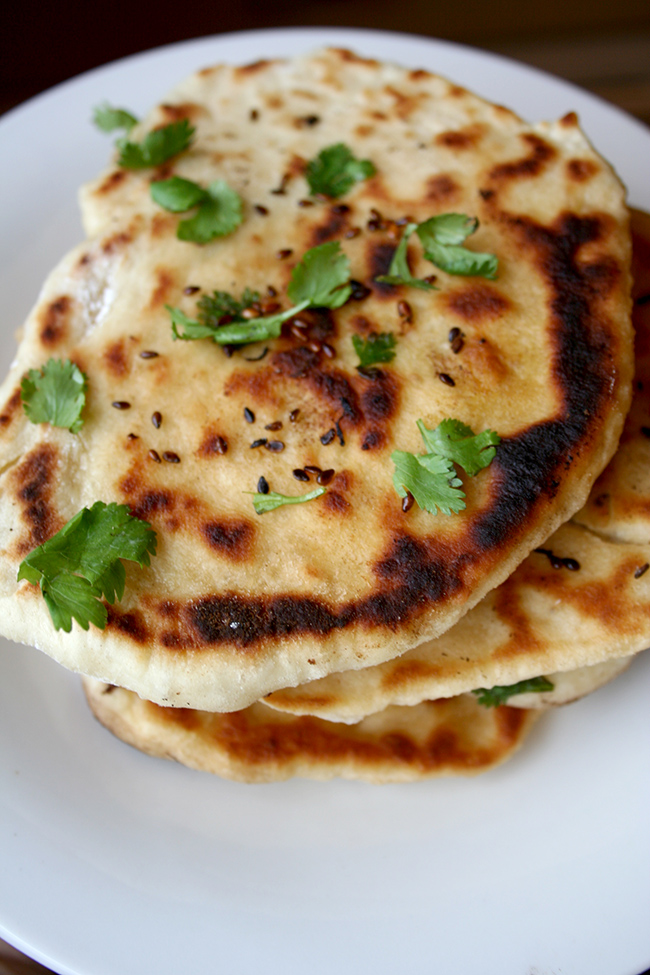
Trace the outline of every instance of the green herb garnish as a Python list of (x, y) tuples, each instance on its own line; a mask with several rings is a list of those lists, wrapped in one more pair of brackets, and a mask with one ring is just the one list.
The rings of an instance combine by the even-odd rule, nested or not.
[(206, 199), (207, 191), (195, 182), (180, 177), (174, 176), (168, 179), (153, 182), (150, 187), (150, 193), (153, 200), (165, 209), (171, 212), (184, 212), (197, 206)]
[(242, 199), (223, 179), (214, 181), (205, 189), (192, 181), (175, 176), (151, 184), (150, 191), (153, 200), (169, 212), (177, 213), (199, 208), (194, 216), (179, 223), (177, 230), (177, 237), (182, 240), (203, 244), (217, 237), (225, 236), (233, 232), (242, 223)]
[(280, 335), (282, 323), (311, 307), (339, 308), (348, 299), (351, 293), (349, 282), (349, 258), (341, 251), (339, 242), (334, 241), (319, 245), (307, 251), (293, 271), (287, 292), (294, 305), (282, 312), (272, 315), (246, 319), (242, 316), (244, 296), (255, 294), (247, 289), (239, 302), (226, 292), (215, 292), (224, 308), (230, 301), (235, 309), (234, 320), (224, 325), (218, 325), (218, 318), (208, 316), (203, 308), (198, 320), (190, 318), (178, 308), (166, 305), (172, 321), (173, 338), (186, 340), (210, 338), (218, 344), (239, 345), (275, 338)]
[(266, 494), (247, 492), (245, 493), (252, 493), (253, 501), (253, 505), (257, 514), (262, 514), (270, 511), (285, 505), (302, 503), (317, 498), (326, 492), (326, 487), (319, 487), (306, 494), (295, 496), (287, 496), (274, 492), (270, 492)]
[(421, 242), (425, 258), (439, 268), (453, 275), (478, 276), (495, 279), (499, 260), (492, 254), (476, 252), (462, 246), (467, 237), (476, 231), (479, 224), (478, 219), (455, 213), (437, 215), (420, 224), (408, 223), (391, 261), (388, 274), (375, 279), (381, 283), (411, 286), (430, 291), (435, 287), (424, 279), (413, 277), (408, 266), (407, 250), (409, 237), (415, 231)]
[(93, 121), (97, 128), (107, 133), (122, 129), (128, 133), (138, 122), (137, 118), (127, 110), (119, 108), (114, 108), (105, 102), (100, 105), (95, 107), (93, 114)]
[(205, 324), (215, 328), (220, 324), (222, 319), (226, 316), (232, 321), (248, 321), (241, 314), (260, 300), (260, 296), (258, 292), (245, 288), (240, 299), (235, 299), (229, 292), (215, 291), (210, 295), (206, 295), (197, 301), (197, 306), (200, 310), (199, 319)]
[(395, 355), (396, 340), (394, 334), (390, 333), (371, 333), (365, 338), (355, 334), (351, 337), (353, 345), (359, 359), (358, 369), (364, 369), (379, 363), (391, 362)]
[(429, 431), (420, 419), (416, 422), (429, 453), (435, 453), (449, 459), (463, 468), (468, 475), (473, 477), (482, 469), (489, 465), (496, 453), (496, 447), (500, 442), (500, 437), (492, 430), (485, 430), (475, 436), (470, 427), (458, 420), (446, 419), (441, 422), (435, 430)]
[(420, 508), (434, 514), (439, 510), (446, 514), (457, 513), (466, 507), (460, 481), (453, 464), (460, 466), (469, 476), (473, 476), (491, 462), (500, 439), (494, 431), (487, 430), (475, 436), (468, 426), (457, 420), (449, 419), (441, 422), (435, 430), (429, 430), (421, 420), (417, 422), (427, 453), (420, 455), (395, 450), (391, 456), (396, 468), (393, 477), (394, 488), (402, 498), (410, 493)]
[[(280, 334), (282, 323), (296, 314), (296, 309), (292, 307), (281, 313), (271, 316), (262, 316), (251, 319), (241, 319), (215, 328), (190, 318), (177, 308), (166, 305), (172, 321), (173, 339), (191, 340), (210, 338), (216, 343), (222, 345), (243, 345), (278, 337)], [(179, 326), (183, 331), (179, 331)]]
[(30, 370), (23, 379), (21, 385), (21, 394), (24, 410), (29, 420), (33, 423), (48, 422), (54, 426), (68, 429), (73, 433), (77, 433), (83, 425), (81, 414), (84, 407), (87, 377), (71, 360), (59, 360), (52, 358), (40, 369)]
[(139, 169), (158, 166), (187, 149), (191, 142), (195, 129), (186, 118), (152, 131), (146, 135), (141, 142), (133, 142), (124, 138), (117, 140), (116, 145), (120, 152), (118, 164), (124, 168), (133, 169)]
[(306, 169), (306, 177), (310, 188), (310, 192), (314, 195), (320, 194), (332, 198), (336, 198), (342, 196), (357, 182), (365, 180), (375, 174), (376, 170), (371, 160), (360, 160), (356, 158), (348, 147), (342, 143), (338, 143), (322, 150), (315, 159), (309, 162)]
[(495, 686), (489, 689), (483, 688), (473, 690), (472, 693), (476, 695), (480, 704), (486, 707), (496, 707), (506, 703), (509, 698), (516, 695), (533, 692), (537, 693), (554, 690), (554, 684), (545, 677), (541, 676), (506, 686)]
[(338, 241), (332, 241), (314, 247), (307, 251), (292, 272), (291, 280), (287, 289), (288, 296), (297, 305), (305, 307), (323, 307), (334, 309), (343, 305), (350, 296), (352, 289), (349, 283), (350, 265), (349, 259), (342, 251)]
[(401, 239), (392, 258), (388, 274), (379, 276), (375, 279), (380, 283), (395, 285), (407, 285), (424, 290), (437, 290), (433, 284), (423, 279), (417, 278), (412, 275), (408, 264), (408, 239), (417, 228), (417, 223), (408, 223), (405, 228)]
[(455, 213), (449, 213), (433, 217), (418, 226), (416, 231), (423, 247), (425, 257), (436, 266), (450, 274), (468, 276), (479, 276), (491, 279), (496, 278), (498, 261), (495, 255), (472, 251), (462, 246), (467, 237), (474, 233), (479, 225), (478, 219)]
[(149, 524), (132, 516), (128, 506), (98, 501), (90, 508), (81, 509), (57, 534), (30, 553), (20, 565), (17, 578), (39, 585), (56, 629), (70, 632), (73, 617), (85, 631), (90, 623), (103, 630), (107, 622), (107, 611), (100, 597), (112, 604), (121, 599), (124, 593), (126, 577), (122, 559), (137, 562), (141, 567), (150, 565), (150, 556), (156, 553), (156, 534)]

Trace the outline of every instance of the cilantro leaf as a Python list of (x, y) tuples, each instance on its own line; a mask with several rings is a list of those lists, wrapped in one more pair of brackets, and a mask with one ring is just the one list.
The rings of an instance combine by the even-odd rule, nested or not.
[[(349, 260), (341, 250), (338, 242), (330, 242), (309, 249), (293, 270), (291, 280), (287, 290), (290, 297), (296, 304), (277, 314), (247, 319), (240, 313), (245, 309), (241, 302), (253, 296), (256, 301), (259, 295), (246, 289), (239, 303), (227, 292), (214, 292), (217, 312), (223, 307), (227, 316), (233, 315), (229, 322), (220, 325), (220, 319), (211, 314), (202, 314), (198, 320), (192, 319), (178, 308), (166, 305), (172, 321), (173, 338), (186, 340), (211, 338), (219, 345), (240, 345), (279, 337), (283, 323), (310, 307), (322, 307), (337, 308), (349, 298), (352, 288), (347, 282), (349, 277)], [(198, 306), (204, 311), (206, 299), (201, 299)], [(251, 307), (252, 300), (245, 307)], [(179, 327), (185, 331), (179, 332)]]
[(138, 119), (125, 109), (115, 108), (104, 102), (93, 109), (93, 121), (97, 128), (108, 133), (116, 130), (123, 129), (128, 133), (137, 123)]
[(270, 492), (266, 494), (247, 492), (245, 493), (252, 493), (253, 499), (253, 505), (257, 514), (262, 514), (268, 512), (284, 505), (297, 504), (302, 503), (317, 498), (326, 492), (326, 487), (318, 487), (306, 494), (295, 496), (287, 496), (274, 492)]
[(454, 213), (445, 213), (431, 218), (418, 226), (418, 234), (425, 248), (428, 242), (433, 240), (442, 246), (462, 245), (468, 236), (475, 232), (479, 224), (478, 219), (470, 217), (464, 214)]
[(338, 241), (331, 241), (312, 248), (305, 253), (302, 259), (293, 270), (290, 283), (287, 290), (289, 296), (296, 305), (307, 302), (309, 307), (320, 307), (337, 308), (344, 304), (350, 296), (352, 289), (349, 284), (350, 264), (348, 257), (342, 252)]
[(84, 407), (87, 377), (71, 360), (59, 360), (52, 358), (40, 369), (30, 370), (23, 378), (21, 385), (21, 394), (24, 410), (31, 423), (49, 422), (54, 426), (68, 429), (73, 433), (77, 433), (83, 425), (81, 414)]
[(441, 422), (435, 430), (429, 430), (420, 419), (416, 422), (428, 453), (419, 455), (396, 450), (391, 456), (396, 468), (393, 478), (394, 486), (401, 497), (411, 494), (419, 507), (435, 515), (438, 508), (446, 514), (457, 513), (465, 508), (464, 493), (460, 488), (462, 483), (455, 473), (454, 464), (458, 464), (469, 476), (473, 476), (490, 463), (495, 454), (495, 447), (501, 440), (494, 431), (487, 430), (475, 436), (470, 427), (457, 420), (449, 419)]
[(175, 176), (168, 179), (153, 182), (150, 187), (150, 194), (153, 200), (169, 212), (183, 212), (193, 208), (203, 202), (207, 195), (206, 191), (195, 182)]
[(496, 707), (506, 703), (511, 696), (526, 693), (552, 691), (554, 687), (553, 683), (545, 677), (541, 676), (516, 683), (512, 685), (495, 686), (489, 689), (483, 688), (476, 689), (471, 692), (477, 696), (480, 704), (486, 707)]
[(141, 142), (133, 142), (124, 138), (118, 140), (116, 144), (120, 152), (118, 164), (124, 168), (137, 169), (158, 166), (187, 149), (191, 142), (195, 129), (186, 118), (149, 132)]
[(243, 221), (241, 196), (223, 180), (216, 180), (209, 184), (206, 194), (195, 216), (180, 222), (177, 231), (178, 239), (198, 243), (207, 243), (217, 237), (225, 236), (233, 232)]
[(463, 243), (478, 227), (478, 219), (456, 213), (448, 213), (435, 216), (420, 224), (408, 223), (391, 261), (388, 274), (377, 277), (377, 282), (395, 285), (406, 285), (425, 290), (436, 290), (432, 284), (424, 279), (413, 277), (408, 266), (408, 241), (414, 230), (422, 243), (425, 258), (448, 274), (479, 276), (495, 280), (499, 260), (492, 254), (473, 251), (464, 247)]
[(412, 276), (408, 263), (408, 239), (417, 228), (416, 223), (408, 223), (405, 228), (401, 239), (392, 258), (387, 275), (382, 275), (376, 278), (377, 282), (395, 285), (409, 285), (424, 290), (437, 290), (435, 286), (429, 282)]
[(180, 177), (174, 176), (166, 180), (157, 181), (151, 184), (150, 191), (153, 200), (170, 212), (183, 212), (198, 207), (197, 213), (192, 217), (180, 222), (177, 229), (177, 237), (182, 240), (202, 244), (207, 243), (216, 237), (226, 236), (235, 230), (243, 220), (241, 196), (223, 180), (215, 180), (205, 189), (195, 182)]
[(336, 198), (342, 196), (357, 182), (365, 180), (375, 174), (376, 170), (371, 160), (360, 160), (356, 158), (348, 147), (342, 143), (338, 143), (322, 150), (315, 159), (309, 162), (306, 169), (306, 176), (312, 195), (320, 194), (332, 198)]
[(393, 484), (400, 497), (405, 497), (409, 491), (421, 509), (435, 515), (439, 509), (445, 514), (457, 513), (465, 508), (464, 493), (459, 488), (462, 482), (456, 477), (452, 463), (449, 459), (434, 454), (424, 455), (416, 455), (402, 451), (394, 451), (391, 456), (396, 468), (393, 477)]
[[(236, 320), (228, 324), (218, 325), (206, 324), (188, 317), (178, 308), (166, 305), (172, 321), (172, 331), (174, 339), (191, 340), (205, 338), (210, 338), (216, 343), (222, 345), (242, 345), (277, 337), (280, 335), (282, 323), (293, 317), (301, 310), (307, 307), (306, 302), (277, 314), (249, 319)], [(182, 333), (178, 331), (178, 327), (185, 329)]]
[(495, 255), (468, 250), (462, 245), (465, 239), (478, 228), (478, 219), (455, 213), (449, 213), (435, 216), (417, 226), (416, 231), (423, 247), (425, 257), (436, 266), (450, 274), (468, 276), (480, 276), (490, 279), (495, 279), (498, 266), (498, 260)]
[(463, 468), (469, 476), (474, 476), (482, 469), (489, 465), (496, 453), (495, 447), (500, 443), (500, 437), (493, 431), (488, 429), (475, 436), (470, 427), (455, 419), (446, 419), (441, 422), (435, 430), (428, 430), (421, 420), (416, 421), (427, 450), (448, 458)]
[(102, 595), (110, 605), (123, 597), (126, 577), (122, 559), (136, 562), (142, 567), (150, 565), (150, 556), (156, 553), (156, 535), (149, 524), (132, 516), (128, 506), (98, 501), (90, 508), (83, 508), (57, 534), (30, 553), (19, 566), (17, 581), (24, 579), (40, 587), (56, 629), (70, 632), (73, 617), (85, 631), (90, 623), (102, 629), (107, 625), (107, 611), (101, 600)]
[(378, 334), (373, 332), (365, 339), (356, 334), (352, 336), (352, 342), (359, 359), (358, 370), (380, 363), (391, 362), (395, 355), (396, 339), (392, 332)]
[[(217, 326), (213, 326), (191, 318), (187, 315), (179, 308), (165, 304), (165, 309), (169, 312), (172, 325), (172, 331), (174, 340), (196, 340), (204, 338), (213, 338), (215, 342), (219, 341), (217, 337)], [(178, 331), (179, 327), (183, 329), (182, 333)]]

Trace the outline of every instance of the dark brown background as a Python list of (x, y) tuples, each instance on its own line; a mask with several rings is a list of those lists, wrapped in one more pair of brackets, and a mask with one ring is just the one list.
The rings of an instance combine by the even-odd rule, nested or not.
[(284, 25), (329, 25), (385, 28), (432, 36), (486, 48), (539, 66), (586, 87), (650, 123), (650, 0), (412, 0), (303, 0), (301, 4), (284, 0), (156, 0), (108, 0), (104, 3), (59, 1), (39, 4), (36, 0), (11, 0), (11, 8), (1, 15), (0, 112), (65, 79), (116, 58), (175, 41), (233, 30)]
[[(52, 1), (46, 7), (32, 0), (5, 1), (5, 12), (0, 15), (0, 113), (65, 79), (112, 60), (176, 41), (234, 30), (278, 26), (352, 26), (397, 30), (455, 41), (501, 53), (555, 73), (590, 90), (650, 124), (650, 0), (464, 0), (305, 0), (301, 4), (279, 0), (236, 0), (228, 4), (217, 0), (109, 0), (105, 3)], [(33, 975), (47, 971), (0, 942), (0, 975)]]

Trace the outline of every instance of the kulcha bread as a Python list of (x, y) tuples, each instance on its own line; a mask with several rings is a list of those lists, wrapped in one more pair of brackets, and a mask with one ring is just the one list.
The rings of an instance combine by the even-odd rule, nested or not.
[[(27, 324), (16, 360), (0, 392), (0, 631), (11, 639), (36, 645), (69, 668), (130, 689), (153, 702), (214, 711), (237, 710), (275, 690), (335, 672), (377, 665), (444, 633), (584, 504), (594, 480), (615, 450), (629, 402), (632, 367), (628, 219), (623, 189), (609, 166), (587, 143), (574, 116), (536, 127), (434, 75), (361, 59), (347, 51), (330, 50), (289, 61), (206, 69), (175, 89), (131, 138), (171, 121), (188, 118), (197, 129), (191, 147), (160, 167), (131, 171), (114, 164), (81, 193), (87, 240), (53, 271)], [(125, 503), (158, 532), (158, 551), (149, 569), (128, 564), (125, 597), (109, 609), (107, 629), (55, 631), (37, 586), (15, 579), (22, 558), (96, 500)], [(174, 341), (167, 304), (195, 316), (197, 297), (222, 289), (238, 297), (248, 287), (285, 308), (292, 270), (310, 247), (337, 240), (351, 262), (352, 296), (339, 310), (306, 310), (274, 340), (228, 353), (211, 341)], [(452, 517), (403, 506), (393, 484), (392, 451), (422, 452), (418, 419), (431, 429), (448, 417), (502, 437), (493, 462), (464, 485), (467, 509)], [(453, 211), (480, 221), (467, 247), (498, 256), (497, 279), (458, 276), (433, 268), (415, 245), (408, 250), (412, 275), (423, 279), (435, 271), (435, 292), (376, 282), (389, 269), (406, 219), (416, 223)], [(176, 238), (178, 219), (151, 200), (150, 184), (175, 175), (202, 183), (224, 179), (243, 199), (243, 222), (233, 233), (201, 246)], [(77, 433), (27, 421), (20, 404), (20, 379), (51, 356), (72, 359), (89, 377), (83, 428)], [(304, 169), (325, 147), (341, 143), (376, 169), (336, 200), (310, 194)], [(292, 472), (310, 467), (333, 473), (322, 497), (257, 516), (250, 499), (261, 476), (280, 494), (304, 493)], [(352, 338), (387, 333), (396, 339), (396, 357), (379, 369), (360, 373)]]
[[(247, 782), (273, 781), (295, 775), (320, 779), (341, 776), (375, 782), (404, 782), (446, 774), (471, 774), (488, 770), (510, 757), (523, 741), (537, 715), (549, 707), (570, 703), (603, 686), (628, 668), (634, 651), (650, 645), (650, 544), (620, 542), (617, 519), (609, 519), (609, 540), (574, 522), (565, 525), (447, 633), (389, 663), (339, 674), (276, 693), (244, 710), (226, 715), (157, 706), (126, 690), (85, 677), (83, 687), (93, 714), (117, 737), (151, 755), (174, 759), (190, 767)], [(636, 349), (643, 350), (650, 335), (650, 246), (650, 223), (644, 213), (632, 211)], [(625, 485), (636, 470), (634, 444), (646, 438), (638, 419), (650, 377), (646, 356), (637, 355), (634, 397), (619, 450), (591, 493), (586, 511), (601, 483), (615, 471), (617, 484)], [(543, 673), (553, 688), (513, 694), (505, 706), (487, 707), (472, 693), (449, 694), (450, 686), (473, 690), (499, 682), (508, 685)], [(644, 496), (650, 499), (650, 475), (635, 485), (637, 522)], [(625, 519), (626, 510), (614, 495), (611, 507)], [(561, 661), (568, 669), (553, 672)], [(649, 514), (645, 534), (650, 537)]]
[(646, 400), (650, 380), (650, 217), (640, 211), (632, 211), (634, 324), (636, 353), (634, 394), (617, 453), (596, 482), (585, 507), (528, 558), (498, 587), (451, 629), (394, 660), (363, 670), (346, 672), (274, 693), (264, 700), (270, 706), (295, 714), (314, 714), (333, 720), (352, 722), (391, 704), (410, 705), (431, 697), (450, 696), (480, 687), (511, 684), (540, 675), (549, 676), (555, 691), (510, 697), (509, 705), (531, 707), (571, 701), (617, 675), (632, 655), (650, 646), (650, 468), (650, 417)]
[(239, 712), (217, 713), (157, 706), (129, 691), (83, 677), (84, 691), (94, 715), (116, 736), (150, 755), (173, 759), (192, 768), (244, 782), (257, 783), (282, 780), (295, 776), (326, 780), (337, 776), (374, 783), (409, 782), (441, 775), (469, 775), (487, 771), (511, 757), (524, 740), (540, 712), (507, 707), (483, 708), (471, 694), (445, 700), (424, 702), (414, 707), (391, 707), (352, 726), (314, 718), (285, 715), (257, 703)]

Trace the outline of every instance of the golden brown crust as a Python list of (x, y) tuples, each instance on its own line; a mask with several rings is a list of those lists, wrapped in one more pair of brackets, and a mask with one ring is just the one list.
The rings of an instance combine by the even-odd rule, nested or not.
[(85, 678), (84, 691), (95, 716), (119, 738), (154, 756), (174, 759), (193, 768), (245, 782), (270, 782), (297, 776), (326, 780), (338, 776), (377, 783), (414, 781), (439, 775), (477, 774), (506, 761), (520, 745), (536, 718), (534, 712), (506, 707), (483, 709), (471, 695), (449, 700), (424, 702), (414, 708), (391, 708), (351, 727), (308, 717), (299, 718), (275, 713), (260, 703), (231, 714), (215, 714), (184, 709), (162, 708), (139, 698), (132, 692)]
[[(291, 713), (320, 715), (330, 720), (354, 721), (389, 704), (411, 705), (427, 697), (454, 694), (481, 686), (507, 685), (542, 674), (550, 675), (555, 691), (523, 696), (525, 708), (573, 699), (617, 674), (630, 656), (650, 645), (650, 428), (644, 427), (650, 378), (648, 351), (650, 347), (650, 303), (643, 298), (650, 293), (650, 216), (635, 210), (632, 215), (636, 346), (637, 352), (633, 400), (617, 455), (596, 482), (585, 508), (533, 553), (505, 581), (444, 635), (377, 667), (336, 675), (273, 693), (264, 699), (269, 706)], [(582, 525), (596, 526), (605, 537), (595, 536)]]
[[(193, 148), (159, 169), (116, 179), (108, 171), (84, 191), (84, 217), (94, 239), (68, 259), (48, 283), (5, 391), (8, 401), (22, 373), (55, 351), (80, 363), (91, 379), (85, 426), (78, 438), (50, 429), (0, 428), (0, 469), (18, 454), (33, 459), (45, 446), (61, 459), (50, 480), (45, 536), (82, 506), (99, 498), (126, 502), (159, 533), (159, 553), (151, 572), (130, 571), (127, 595), (102, 634), (55, 635), (36, 591), (14, 583), (19, 551), (33, 542), (33, 523), (16, 522), (2, 581), (2, 618), (7, 635), (36, 642), (66, 665), (133, 688), (158, 701), (221, 709), (239, 708), (275, 687), (386, 659), (445, 631), (585, 500), (592, 480), (612, 454), (628, 404), (631, 355), (629, 316), (629, 238), (621, 185), (573, 125), (531, 127), (441, 79), (372, 63), (335, 50), (293, 63), (265, 62), (248, 71), (223, 67), (189, 80), (152, 115), (149, 124), (168, 122), (171, 106), (201, 105)], [(307, 248), (322, 240), (340, 240), (362, 293), (337, 311), (311, 311), (286, 324), (279, 340), (229, 357), (210, 342), (172, 342), (166, 302), (194, 314), (196, 297), (185, 289), (277, 292), (282, 303), (292, 268)], [(434, 426), (446, 416), (499, 431), (503, 441), (491, 466), (467, 484), (467, 510), (457, 518), (403, 510), (392, 483), (392, 450), (422, 450), (415, 419)], [(451, 208), (479, 217), (481, 226), (470, 244), (500, 256), (497, 282), (437, 275), (438, 292), (424, 293), (375, 282), (387, 271), (406, 217), (418, 221)], [(174, 174), (201, 181), (226, 178), (244, 197), (246, 220), (233, 235), (202, 247), (176, 240), (175, 225), (150, 199), (149, 182)], [(341, 138), (377, 165), (377, 175), (353, 188), (342, 201), (306, 200), (305, 161)], [(249, 502), (261, 473), (280, 493), (299, 493), (291, 471), (311, 466), (336, 473), (323, 498), (258, 517)], [(399, 354), (371, 378), (358, 374), (351, 336), (394, 331)], [(568, 180), (565, 162), (576, 158), (597, 160), (600, 172), (587, 181)], [(18, 488), (10, 472), (2, 485), (2, 505), (13, 510)], [(254, 447), (279, 422), (281, 450)], [(411, 269), (423, 277), (432, 267), (414, 252)], [(462, 348), (448, 340), (451, 327), (462, 329)]]

